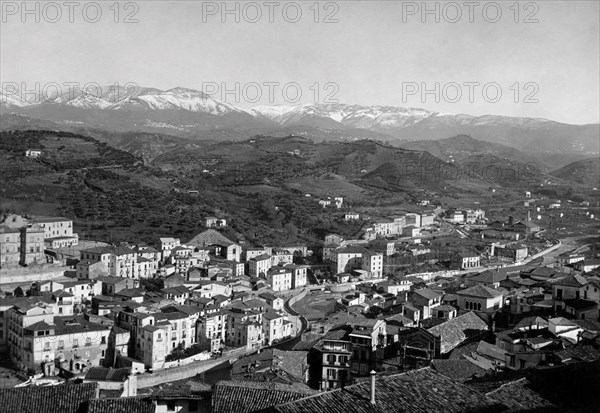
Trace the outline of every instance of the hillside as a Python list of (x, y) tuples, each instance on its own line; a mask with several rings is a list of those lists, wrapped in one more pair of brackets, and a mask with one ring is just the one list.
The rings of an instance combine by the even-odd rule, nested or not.
[(68, 128), (76, 125), (81, 128), (104, 129), (114, 132), (140, 132), (171, 135), (202, 140), (243, 140), (258, 134), (278, 136), (294, 134), (313, 138), (316, 142), (324, 139), (345, 140), (369, 138), (396, 144), (402, 141), (438, 140), (458, 135), (468, 135), (477, 139), (510, 146), (519, 150), (545, 154), (560, 153), (577, 154), (600, 153), (600, 124), (570, 125), (543, 119), (510, 117), (493, 115), (473, 116), (466, 114), (438, 113), (424, 109), (375, 105), (368, 106), (337, 103), (326, 104), (317, 103), (283, 106), (260, 106), (250, 109), (245, 109), (223, 102), (201, 91), (178, 87), (164, 91), (150, 87), (138, 87), (133, 92), (106, 86), (98, 97), (76, 91), (72, 95), (50, 96), (27, 96), (27, 100), (20, 101), (18, 96), (0, 95), (0, 113), (5, 114), (16, 114), (53, 122)]
[(596, 188), (600, 187), (600, 159), (596, 158), (592, 158), (574, 162), (550, 173), (553, 176), (568, 181)]

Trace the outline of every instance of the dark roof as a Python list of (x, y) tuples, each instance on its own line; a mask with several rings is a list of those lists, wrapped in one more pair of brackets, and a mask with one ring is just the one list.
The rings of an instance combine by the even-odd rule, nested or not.
[(471, 335), (478, 331), (488, 331), (488, 324), (484, 321), (473, 312), (469, 312), (428, 329), (429, 332), (441, 338), (441, 349), (443, 354), (453, 349), (468, 338), (467, 334)]
[(102, 399), (91, 400), (89, 403), (87, 413), (155, 413), (155, 405), (152, 399), (147, 397), (126, 397), (124, 398)]
[(426, 288), (423, 289), (415, 290), (414, 293), (419, 295), (429, 300), (430, 300), (442, 297), (445, 293), (440, 291), (436, 291)]
[(486, 270), (472, 277), (468, 278), (469, 281), (489, 283), (496, 283), (506, 279), (508, 275), (505, 271), (490, 270)]
[(598, 303), (594, 301), (591, 301), (583, 299), (573, 298), (575, 299), (570, 299), (564, 300), (565, 306), (568, 307), (572, 308), (576, 310), (581, 310), (592, 309), (598, 307)]
[(467, 360), (439, 359), (433, 359), (432, 364), (433, 368), (440, 373), (454, 380), (462, 381), (467, 380), (476, 375), (481, 376), (485, 374), (486, 370)]
[(500, 296), (502, 296), (502, 292), (492, 288), (485, 286), (481, 285), (477, 285), (457, 292), (458, 295), (466, 295), (474, 297), (490, 298), (494, 298)]
[(82, 405), (89, 400), (97, 398), (98, 392), (98, 383), (85, 383), (76, 385), (63, 385), (40, 387), (28, 387), (0, 389), (0, 405), (3, 412), (18, 413), (79, 413), (82, 409)]
[(504, 384), (498, 388), (486, 394), (488, 399), (504, 405), (508, 408), (507, 412), (533, 411), (535, 409), (543, 409), (553, 407), (554, 405), (529, 388), (529, 382), (525, 377), (518, 380)]
[(499, 412), (503, 407), (497, 403), (488, 399), (483, 395), (427, 367), (405, 373), (391, 375), (376, 378), (375, 405), (370, 403), (370, 384), (369, 380), (338, 390), (323, 393), (310, 397), (276, 406), (274, 411), (282, 413), (302, 413), (306, 412), (317, 413), (321, 412), (325, 413), (400, 412), (484, 412)]
[(213, 413), (240, 413), (251, 412), (271, 407), (281, 403), (284, 403), (295, 400), (314, 394), (314, 390), (271, 382), (229, 381), (221, 381), (214, 386), (213, 401)]
[(125, 381), (131, 372), (129, 368), (117, 368), (117, 369), (101, 367), (91, 367), (85, 376), (85, 380), (106, 381), (114, 381), (121, 382)]
[(585, 278), (579, 275), (571, 275), (560, 279), (554, 283), (554, 285), (563, 286), (575, 287), (579, 287), (587, 284), (588, 282)]

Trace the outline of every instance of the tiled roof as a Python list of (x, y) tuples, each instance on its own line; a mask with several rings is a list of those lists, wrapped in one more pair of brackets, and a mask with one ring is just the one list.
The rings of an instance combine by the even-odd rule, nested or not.
[(306, 397), (315, 393), (316, 391), (272, 382), (261, 382), (221, 381), (214, 386), (213, 400), (212, 401), (213, 413), (246, 413), (268, 408), (273, 406)]
[(440, 373), (454, 380), (462, 381), (467, 380), (476, 375), (479, 376), (483, 376), (486, 371), (482, 368), (474, 364), (467, 360), (461, 359), (462, 360), (444, 359), (433, 359), (432, 364), (433, 368)]
[(126, 398), (102, 399), (91, 400), (88, 406), (87, 413), (155, 413), (156, 406), (151, 398), (145, 397), (124, 397)]
[(575, 287), (579, 287), (587, 284), (588, 282), (583, 276), (577, 275), (571, 275), (560, 279), (554, 283), (554, 285), (563, 286)]
[(470, 335), (480, 331), (483, 332), (488, 330), (488, 324), (472, 312), (468, 312), (429, 329), (427, 330), (431, 333), (441, 338), (441, 347), (442, 353), (446, 353), (465, 341)]
[(502, 296), (502, 292), (486, 286), (481, 285), (477, 285), (457, 292), (458, 295), (467, 295), (472, 297), (493, 298), (500, 296)]
[(128, 368), (120, 368), (112, 369), (114, 368), (96, 367), (92, 367), (87, 373), (84, 380), (109, 381), (114, 381), (121, 382), (125, 381), (132, 371)]
[(502, 404), (508, 408), (507, 412), (538, 411), (544, 411), (540, 409), (553, 408), (553, 404), (543, 398), (537, 393), (529, 388), (529, 382), (525, 377), (518, 380), (504, 384), (498, 388), (486, 394), (489, 399)]
[(19, 413), (79, 413), (82, 409), (82, 405), (89, 400), (97, 398), (98, 392), (98, 383), (86, 383), (75, 385), (62, 385), (42, 387), (28, 387), (0, 389), (0, 404), (2, 412)]
[(467, 387), (454, 381), (428, 367), (410, 372), (376, 378), (375, 405), (370, 403), (370, 380), (365, 380), (358, 384), (348, 386), (344, 389), (336, 390), (276, 406), (274, 410), (281, 413), (302, 413), (306, 412), (317, 413), (355, 413), (380, 412), (384, 413), (397, 412), (475, 412), (496, 412), (501, 410), (502, 406)]
[(536, 326), (536, 328), (541, 328), (548, 327), (548, 321), (545, 319), (541, 317), (537, 316), (533, 316), (531, 317), (527, 317), (523, 318), (520, 322), (516, 324), (514, 328), (515, 330), (522, 329), (528, 329), (532, 326)]
[(436, 291), (427, 288), (423, 289), (415, 290), (414, 293), (419, 295), (429, 300), (430, 300), (442, 297), (444, 293), (440, 291)]
[(506, 279), (508, 275), (505, 271), (491, 270), (486, 270), (472, 277), (468, 278), (469, 281), (477, 282), (492, 283), (496, 283)]

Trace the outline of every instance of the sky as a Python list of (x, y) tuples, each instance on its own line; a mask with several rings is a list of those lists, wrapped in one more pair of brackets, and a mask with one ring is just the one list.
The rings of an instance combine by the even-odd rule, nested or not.
[(137, 2), (77, 1), (71, 10), (61, 2), (29, 2), (24, 9), (21, 2), (2, 1), (0, 29), (0, 81), (32, 89), (56, 82), (67, 91), (69, 82), (80, 84), (130, 84), (166, 90), (177, 86), (204, 90), (220, 100), (245, 108), (261, 104), (334, 103), (412, 107), (447, 113), (484, 114), (544, 118), (571, 124), (599, 123), (600, 117), (600, 1), (538, 1), (458, 2), (352, 1), (276, 1), (238, 2), (168, 1), (147, 0)]

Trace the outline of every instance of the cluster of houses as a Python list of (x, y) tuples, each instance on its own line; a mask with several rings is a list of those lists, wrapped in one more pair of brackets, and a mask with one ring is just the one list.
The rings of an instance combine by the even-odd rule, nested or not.
[[(174, 350), (196, 348), (204, 352), (221, 353), (225, 347), (253, 350), (272, 345), (297, 334), (298, 320), (283, 310), (283, 299), (274, 293), (301, 290), (307, 283), (307, 266), (294, 264), (294, 257), (307, 255), (306, 246), (243, 248), (213, 229), (208, 229), (183, 245), (178, 238), (160, 238), (160, 250), (147, 246), (104, 246), (80, 249), (80, 259), (71, 275), (33, 283), (26, 297), (9, 296), (0, 299), (0, 347), (7, 349), (15, 365), (21, 369), (43, 373), (48, 376), (82, 374), (95, 366), (135, 368), (140, 371), (162, 369), (169, 366)], [(160, 279), (165, 286), (151, 291), (140, 287), (140, 280)]]
[(48, 259), (45, 254), (46, 249), (64, 248), (78, 245), (78, 234), (73, 232), (73, 221), (62, 217), (26, 217), (12, 214), (3, 216), (0, 221), (0, 267), (26, 266), (32, 264), (42, 264), (47, 263)]

